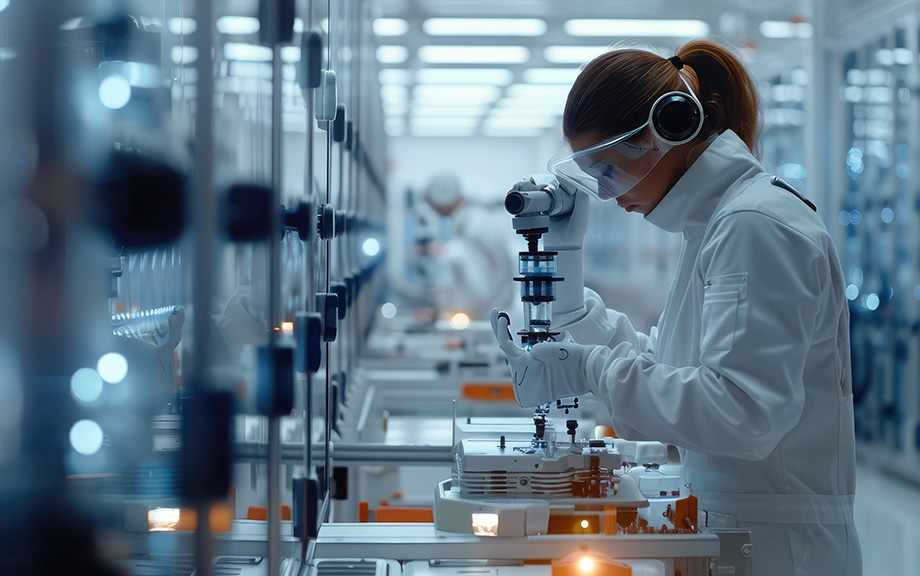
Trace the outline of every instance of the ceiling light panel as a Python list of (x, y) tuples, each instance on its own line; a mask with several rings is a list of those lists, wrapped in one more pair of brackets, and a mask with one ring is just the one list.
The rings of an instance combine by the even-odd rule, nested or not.
[(767, 20), (760, 23), (759, 29), (762, 36), (766, 38), (778, 38), (782, 39), (795, 38), (800, 38), (804, 39), (811, 38), (813, 34), (813, 25), (807, 22), (771, 21)]
[(547, 84), (515, 84), (507, 87), (505, 94), (511, 98), (530, 98), (565, 99), (570, 91), (570, 86), (565, 85)]
[(259, 31), (260, 27), (259, 18), (238, 16), (224, 16), (217, 19), (216, 24), (216, 28), (221, 34), (234, 35), (242, 35), (253, 34)]
[(424, 106), (414, 106), (411, 111), (412, 117), (479, 117), (483, 116), (488, 107), (487, 105), (475, 106), (461, 106), (428, 105)]
[(522, 46), (463, 46), (428, 45), (418, 48), (418, 58), (423, 62), (431, 64), (443, 64), (452, 63), (463, 64), (467, 63), (474, 64), (485, 64), (489, 63), (502, 64), (519, 64), (528, 61), (530, 57), (530, 51)]
[(421, 84), (489, 84), (499, 86), (505, 86), (514, 81), (514, 74), (509, 69), (487, 68), (478, 69), (474, 68), (426, 68), (418, 71), (415, 77), (417, 82)]
[(381, 84), (384, 85), (394, 84), (401, 85), (411, 84), (413, 81), (413, 75), (409, 70), (401, 69), (384, 69), (379, 72), (378, 77)]
[(558, 64), (583, 64), (608, 51), (609, 47), (605, 46), (549, 46), (544, 51), (544, 59), (551, 63)]
[(633, 19), (573, 19), (565, 22), (563, 28), (566, 33), (573, 36), (627, 37), (694, 37), (705, 36), (710, 33), (710, 26), (703, 20)]
[(377, 48), (376, 55), (378, 61), (382, 64), (400, 64), (406, 62), (409, 57), (409, 50), (405, 46), (395, 45), (382, 45)]
[(547, 24), (543, 20), (528, 18), (431, 18), (423, 21), (422, 28), (425, 33), (432, 36), (541, 36), (547, 31)]
[(224, 46), (224, 57), (228, 60), (253, 61), (271, 61), (273, 57), (273, 50), (267, 47), (253, 44), (228, 42)]
[(534, 84), (560, 84), (570, 86), (574, 83), (581, 70), (577, 68), (532, 68), (523, 71), (522, 78), (524, 82)]
[(380, 36), (402, 36), (408, 33), (409, 29), (409, 24), (406, 20), (398, 18), (378, 18), (373, 21), (372, 28), (375, 35)]
[(413, 96), (419, 100), (437, 101), (441, 99), (471, 103), (478, 102), (493, 102), (502, 96), (502, 90), (496, 86), (484, 85), (427, 85), (417, 85), (413, 91)]

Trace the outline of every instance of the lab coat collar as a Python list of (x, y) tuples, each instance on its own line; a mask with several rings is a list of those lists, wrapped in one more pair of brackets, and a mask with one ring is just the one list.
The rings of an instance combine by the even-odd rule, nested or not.
[(682, 232), (687, 239), (702, 236), (711, 217), (724, 194), (736, 181), (764, 171), (763, 167), (751, 153), (742, 140), (732, 130), (726, 130), (716, 138), (691, 166), (646, 218), (651, 224), (670, 232)]

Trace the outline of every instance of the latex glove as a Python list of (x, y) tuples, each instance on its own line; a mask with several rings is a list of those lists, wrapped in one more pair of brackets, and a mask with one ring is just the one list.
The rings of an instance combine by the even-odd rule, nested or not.
[(493, 332), (500, 348), (507, 358), (512, 374), (512, 384), (516, 402), (523, 407), (533, 407), (562, 398), (577, 396), (591, 391), (585, 372), (585, 365), (588, 355), (596, 346), (587, 346), (578, 344), (566, 333), (561, 334), (558, 341), (537, 344), (529, 351), (523, 349), (515, 343), (510, 332), (507, 314), (492, 309), (490, 318)]
[(585, 192), (571, 189), (561, 185), (553, 175), (540, 173), (532, 175), (519, 181), (512, 186), (513, 190), (523, 191), (550, 190), (560, 190), (567, 194), (575, 194), (575, 205), (571, 212), (563, 215), (550, 217), (549, 232), (543, 235), (543, 241), (544, 249), (553, 251), (566, 250), (577, 250), (582, 248), (588, 225), (589, 197)]

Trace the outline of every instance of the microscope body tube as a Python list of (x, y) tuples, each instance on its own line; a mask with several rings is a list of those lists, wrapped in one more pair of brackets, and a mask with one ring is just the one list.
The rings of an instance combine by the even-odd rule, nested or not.
[(558, 188), (529, 191), (522, 191), (512, 190), (506, 196), (504, 204), (506, 211), (513, 215), (528, 214), (545, 214), (549, 216), (558, 216), (570, 213), (574, 206), (576, 196)]

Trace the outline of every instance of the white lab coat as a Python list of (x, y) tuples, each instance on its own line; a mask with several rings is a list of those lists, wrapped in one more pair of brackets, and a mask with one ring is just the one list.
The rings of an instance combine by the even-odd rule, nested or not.
[(832, 240), (817, 214), (793, 193), (771, 184), (771, 178), (736, 134), (728, 130), (715, 139), (646, 219), (660, 228), (684, 235), (679, 262), (659, 323), (648, 335), (637, 332), (623, 313), (606, 309), (596, 294), (586, 291), (586, 308), (556, 319), (578, 342), (610, 346), (630, 341), (635, 352), (619, 359), (595, 350), (588, 357), (586, 370), (594, 393), (606, 406), (618, 435), (629, 439), (662, 441), (682, 448), (684, 481), (708, 515), (709, 526), (750, 528), (752, 534), (755, 574), (861, 575), (861, 551), (853, 522), (854, 474), (854, 430), (846, 299), (842, 274)]

